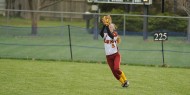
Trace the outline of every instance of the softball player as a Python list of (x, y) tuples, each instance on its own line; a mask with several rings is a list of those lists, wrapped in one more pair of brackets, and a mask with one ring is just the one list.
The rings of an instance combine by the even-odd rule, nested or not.
[[(104, 24), (102, 30), (100, 31), (100, 35), (104, 40), (104, 44), (106, 56), (107, 62), (115, 78), (121, 82), (122, 87), (127, 87), (129, 86), (129, 82), (126, 77), (124, 73), (120, 70), (120, 64), (121, 58), (117, 45), (120, 41), (120, 39), (116, 31), (115, 30), (115, 26), (112, 22), (111, 24), (111, 18), (110, 16), (105, 17), (105, 15), (102, 20), (103, 24)], [(104, 30), (106, 27), (107, 33), (104, 33)], [(106, 19), (104, 18), (109, 18), (110, 20)], [(108, 22), (109, 20), (110, 22)]]

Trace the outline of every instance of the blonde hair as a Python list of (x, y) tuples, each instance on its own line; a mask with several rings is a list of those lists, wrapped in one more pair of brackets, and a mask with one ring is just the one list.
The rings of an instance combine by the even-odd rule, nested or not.
[[(113, 27), (113, 31), (115, 31), (117, 28), (115, 24), (111, 23), (110, 26)], [(121, 42), (121, 38), (118, 34), (117, 40), (116, 40), (119, 45)], [(111, 30), (110, 29), (110, 31), (111, 31)]]
[(115, 24), (111, 23), (110, 26), (113, 27), (113, 30), (116, 30)]
[[(113, 28), (113, 31), (117, 29), (116, 25), (113, 23), (112, 22), (109, 26)], [(111, 29), (110, 31), (112, 31)]]

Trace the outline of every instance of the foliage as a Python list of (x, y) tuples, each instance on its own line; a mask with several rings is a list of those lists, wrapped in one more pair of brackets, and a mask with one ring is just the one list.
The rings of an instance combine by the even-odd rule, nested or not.
[[(148, 24), (149, 22), (148, 26), (149, 32), (156, 30), (164, 30), (178, 32), (182, 32), (187, 31), (187, 20), (185, 19), (174, 18), (158, 17), (154, 17), (150, 18), (147, 19), (149, 19)], [(127, 31), (141, 32), (143, 28), (143, 17), (134, 17), (126, 16), (125, 24), (126, 30)], [(122, 30), (124, 26), (123, 27), (124, 23), (124, 17), (116, 15), (117, 16), (113, 15), (112, 17), (113, 21), (116, 25), (118, 28), (118, 30)], [(126, 13), (122, 10), (118, 9), (113, 9), (111, 12), (111, 13), (116, 14), (123, 14)], [(163, 14), (158, 14), (158, 16), (174, 16), (174, 14), (171, 14), (166, 12)], [(136, 12), (135, 13), (133, 12), (128, 13), (131, 14), (140, 14)]]
[[(157, 30), (161, 30), (162, 28), (162, 30), (173, 31), (178, 32), (182, 32), (186, 31), (187, 27), (187, 20), (183, 19), (173, 18), (149, 18), (149, 31)], [(172, 15), (168, 13), (164, 13), (166, 14), (159, 14), (161, 17), (161, 15), (163, 16)]]
[[(126, 14), (126, 7), (130, 5), (125, 5), (111, 4), (112, 5), (108, 4), (100, 4), (100, 7), (104, 13), (108, 13), (109, 15), (109, 13), (114, 14)], [(137, 17), (138, 19), (136, 20), (132, 17), (126, 17), (126, 21), (125, 21), (127, 29), (126, 27), (126, 30), (133, 31), (139, 31), (141, 30), (141, 26), (140, 28), (136, 28), (138, 27), (142, 24), (141, 19)], [(113, 23), (116, 24), (116, 25), (118, 29), (118, 30), (122, 30), (123, 28), (124, 23), (123, 20), (124, 22), (124, 17), (122, 15), (118, 16), (119, 15), (112, 15)], [(129, 14), (138, 14), (141, 12), (137, 12), (129, 11)], [(137, 9), (140, 9), (137, 11), (141, 10), (140, 6), (136, 6)], [(112, 6), (111, 8), (105, 9), (105, 7), (109, 7), (107, 6)]]
[(123, 10), (125, 10), (125, 5), (124, 4), (120, 5), (122, 4), (99, 4), (99, 8), (100, 8), (102, 12), (108, 12), (112, 11), (116, 9)]
[[(127, 26), (125, 26), (127, 31), (141, 31), (142, 30), (142, 26), (143, 20), (142, 22), (142, 17), (126, 17), (125, 25)], [(124, 22), (124, 16), (120, 15), (121, 16), (115, 15), (110, 16), (112, 17), (113, 22), (117, 27), (117, 29), (118, 31), (123, 30), (124, 24), (123, 20)], [(115, 14), (125, 14), (125, 11), (120, 9), (116, 9), (114, 8), (110, 11), (112, 12), (107, 13), (110, 14), (108, 13)], [(137, 12), (136, 14), (138, 14)]]
[[(112, 18), (113, 22), (118, 28), (122, 28), (123, 26), (123, 17), (119, 16), (114, 16), (113, 14)], [(124, 11), (120, 9), (112, 9), (111, 13), (114, 14), (124, 14)]]
[[(186, 19), (170, 18), (149, 18), (148, 24), (149, 23), (148, 27), (148, 31), (162, 30), (178, 32), (182, 32), (187, 31), (187, 23), (188, 23)], [(153, 15), (164, 16), (173, 16), (177, 15), (182, 16), (187, 16), (187, 15), (184, 10), (179, 9), (181, 8), (175, 9), (176, 7), (177, 6), (173, 5), (174, 1), (165, 1), (165, 12), (163, 13), (161, 13), (161, 7), (160, 9), (161, 4), (160, 0), (154, 0), (152, 5), (149, 6), (149, 15)], [(128, 14), (137, 14), (141, 15), (143, 11), (143, 6), (141, 5), (128, 5), (128, 7), (127, 7), (123, 5), (118, 6), (117, 4), (100, 4), (101, 11), (104, 12), (109, 12), (117, 14), (122, 14), (126, 13), (126, 10), (130, 10), (128, 12)], [(143, 27), (143, 17), (126, 17), (125, 25), (127, 31), (142, 31)], [(124, 18), (120, 16), (112, 16), (114, 23), (118, 26), (118, 30), (123, 30), (124, 21), (123, 23)], [(182, 5), (178, 4), (180, 8), (180, 6)], [(105, 8), (108, 7), (110, 8)]]
[(141, 17), (127, 17), (126, 22), (126, 30), (128, 31), (141, 32), (143, 28), (143, 18)]

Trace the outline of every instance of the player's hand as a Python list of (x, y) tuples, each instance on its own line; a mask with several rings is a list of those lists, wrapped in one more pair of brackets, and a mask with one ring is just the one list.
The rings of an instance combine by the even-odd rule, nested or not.
[(102, 22), (105, 26), (106, 22), (105, 15), (102, 19)]
[(112, 22), (111, 16), (107, 15), (109, 16), (103, 16), (102, 21), (104, 25), (109, 26)]

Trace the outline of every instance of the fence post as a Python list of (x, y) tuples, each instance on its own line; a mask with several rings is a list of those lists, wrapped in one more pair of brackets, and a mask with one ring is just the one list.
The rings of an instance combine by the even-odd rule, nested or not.
[(187, 34), (187, 40), (190, 44), (190, 15), (188, 19), (188, 23)]
[(94, 14), (94, 27), (93, 32), (94, 36), (94, 40), (98, 40), (98, 15), (96, 14)]
[(71, 37), (70, 30), (70, 25), (68, 25), (69, 38), (69, 42), (70, 50), (71, 60), (73, 60), (72, 49)]
[(163, 40), (161, 41), (162, 47), (162, 53), (163, 65), (161, 66), (165, 67), (165, 62), (164, 51), (164, 47)]
[(147, 40), (148, 38), (148, 33), (147, 35), (148, 29), (148, 16), (147, 18), (148, 12), (148, 5), (144, 5), (144, 15), (143, 28), (143, 40)]
[(124, 23), (123, 21), (124, 27), (123, 26), (124, 30), (123, 33), (124, 37), (126, 34), (125, 31), (126, 33), (125, 26), (126, 23), (125, 20), (126, 22), (125, 18), (126, 20), (125, 15), (124, 13)]

